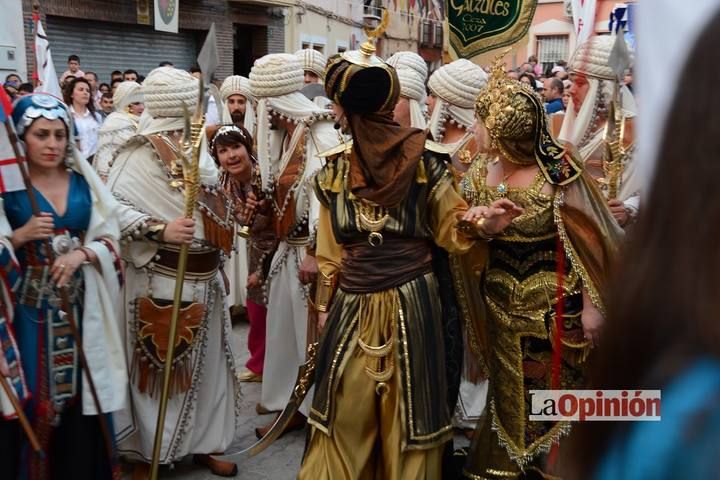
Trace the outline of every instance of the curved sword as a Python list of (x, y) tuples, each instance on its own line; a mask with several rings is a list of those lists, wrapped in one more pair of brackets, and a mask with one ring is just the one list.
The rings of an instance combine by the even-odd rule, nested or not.
[(250, 457), (255, 456), (270, 446), (283, 432), (292, 418), (298, 410), (303, 402), (314, 382), (315, 378), (315, 364), (317, 352), (318, 342), (308, 344), (307, 351), (307, 361), (299, 367), (295, 385), (290, 398), (286, 406), (268, 431), (265, 436), (250, 446), (240, 451), (217, 456), (213, 454), (213, 458), (221, 461), (236, 462), (245, 456)]

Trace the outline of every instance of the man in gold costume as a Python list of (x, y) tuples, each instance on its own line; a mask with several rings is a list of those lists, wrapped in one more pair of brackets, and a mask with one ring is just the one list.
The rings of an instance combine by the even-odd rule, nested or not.
[(426, 148), (426, 132), (401, 126), (392, 120), (400, 88), (395, 70), (373, 54), (374, 46), (366, 42), (360, 51), (347, 52), (331, 57), (326, 68), (326, 92), (334, 104), (337, 122), (352, 134), (352, 142), (325, 153), (326, 165), (315, 178), (315, 190), (321, 204), (317, 234), (318, 288), (315, 302), (324, 331), (317, 356), (316, 387), (309, 422), (313, 428), (299, 476), (300, 480), (347, 479), (440, 479), (444, 443), (453, 436), (446, 396), (442, 315), (436, 278), (432, 268), (430, 245), (431, 241), (453, 253), (465, 253), (474, 243), (473, 236), (486, 236), (507, 226), (521, 211), (505, 198), (493, 205), (484, 228), (466, 223), (464, 231), (457, 228), (468, 207), (456, 191), (446, 166), (447, 156)]
[(457, 280), (465, 286), (459, 300), (468, 318), (469, 337), (490, 380), (486, 413), (477, 426), (464, 472), (467, 477), (475, 479), (539, 478), (553, 465), (547, 465), (545, 455), (571, 427), (567, 422), (529, 422), (530, 390), (582, 388), (584, 362), (597, 337), (603, 318), (607, 268), (615, 256), (617, 244), (622, 234), (594, 181), (550, 134), (542, 101), (529, 87), (507, 77), (499, 60), (494, 67), (487, 88), (481, 91), (476, 103), (478, 144), (496, 160), (485, 164), (475, 163), (463, 179), (462, 192), (482, 225), (487, 206), (501, 199), (509, 199), (525, 211), (491, 242), (480, 244), (456, 265)]

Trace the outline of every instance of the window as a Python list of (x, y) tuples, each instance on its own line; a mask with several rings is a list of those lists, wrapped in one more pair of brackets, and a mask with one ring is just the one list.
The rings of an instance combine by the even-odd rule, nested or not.
[(311, 43), (307, 42), (302, 42), (301, 45), (301, 49), (310, 49), (311, 47)]
[(433, 24), (427, 21), (421, 22), (421, 44), (424, 46), (430, 46), (433, 44), (432, 40), (433, 30)]
[(441, 48), (443, 45), (443, 25), (439, 22), (435, 23), (434, 47)]
[(342, 46), (338, 46), (337, 49), (337, 53), (344, 53), (347, 49), (347, 48)]
[(569, 39), (567, 35), (556, 35), (552, 36), (537, 36), (537, 55), (539, 64), (541, 64), (544, 72), (545, 71), (552, 68), (555, 63), (560, 60), (569, 60), (568, 57)]

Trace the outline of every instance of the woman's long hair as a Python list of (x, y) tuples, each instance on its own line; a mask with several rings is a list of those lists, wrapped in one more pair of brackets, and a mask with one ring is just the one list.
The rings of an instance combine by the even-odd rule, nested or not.
[[(693, 360), (703, 356), (720, 357), (720, 323), (717, 318), (720, 292), (720, 159), (720, 93), (716, 80), (718, 74), (717, 47), (720, 43), (720, 13), (700, 35), (685, 65), (693, 68), (693, 87), (677, 91), (668, 114), (658, 153), (655, 177), (635, 233), (630, 239), (615, 276), (600, 348), (592, 362), (590, 376), (592, 389), (660, 389)], [(579, 426), (568, 443), (567, 458), (571, 470), (566, 478), (590, 478), (611, 441), (621, 435), (630, 424), (612, 422), (595, 422)]]
[(85, 78), (81, 77), (77, 77), (72, 79), (67, 85), (64, 90), (63, 94), (65, 103), (69, 106), (73, 105), (72, 95), (74, 91), (75, 86), (79, 83), (85, 83), (88, 87), (90, 94), (88, 103), (86, 107), (91, 113), (94, 119), (96, 116), (96, 112), (92, 93), (92, 89), (89, 83)]

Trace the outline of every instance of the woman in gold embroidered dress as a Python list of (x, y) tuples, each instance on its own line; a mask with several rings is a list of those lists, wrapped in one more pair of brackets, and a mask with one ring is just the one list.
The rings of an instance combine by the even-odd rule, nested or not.
[(481, 91), (476, 103), (478, 141), (496, 162), (475, 162), (462, 182), (462, 192), (472, 209), (473, 220), (482, 226), (486, 207), (499, 199), (509, 199), (525, 211), (491, 242), (480, 244), (455, 266), (456, 281), (466, 283), (461, 303), (467, 317), (470, 341), (490, 379), (487, 410), (477, 427), (464, 472), (468, 478), (541, 478), (547, 468), (545, 454), (570, 428), (566, 422), (530, 422), (530, 389), (582, 388), (584, 362), (590, 349), (596, 342), (603, 315), (604, 275), (614, 255), (621, 232), (592, 180), (550, 134), (540, 97), (521, 83), (507, 78), (499, 62), (494, 68), (487, 88)]

